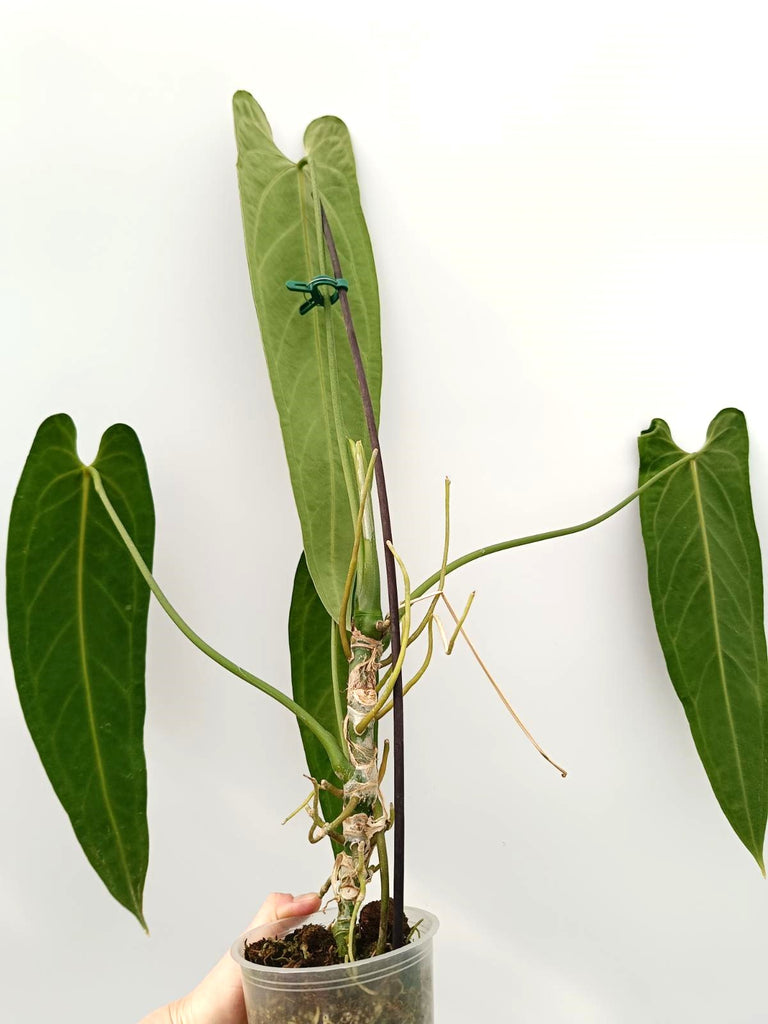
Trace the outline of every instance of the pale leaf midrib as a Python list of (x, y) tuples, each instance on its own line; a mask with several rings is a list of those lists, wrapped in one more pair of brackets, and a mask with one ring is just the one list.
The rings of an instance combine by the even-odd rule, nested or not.
[[(284, 435), (294, 457), (293, 461), (289, 458), (289, 469), (293, 485), (301, 495), (300, 506), (307, 510), (310, 504), (307, 488), (311, 475), (300, 452), (299, 440), (304, 432), (297, 432), (284, 410), (297, 404), (295, 381), (290, 393), (285, 386), (281, 355), (282, 341), (291, 329), (290, 319), (283, 327), (279, 344), (271, 345), (273, 355), (267, 360), (274, 363), (274, 373), (270, 373), (273, 384), (280, 392), (281, 400), (277, 403)], [(325, 441), (329, 471), (328, 487), (330, 504), (328, 523), (336, 522), (335, 511), (338, 499), (333, 445), (330, 426), (325, 368), (319, 331), (319, 318), (315, 316), (312, 323), (315, 353), (316, 378), (320, 391), (320, 404), (323, 426), (320, 432)], [(298, 203), (298, 216), (294, 227), (300, 229), (307, 281), (313, 276), (312, 247), (309, 240), (304, 191), (304, 178), (300, 167), (292, 162), (289, 167), (279, 171), (266, 187), (254, 211), (252, 223), (253, 237), (258, 235), (266, 194), (289, 173), (294, 172)], [(335, 566), (338, 556), (335, 532), (316, 521), (316, 516), (301, 516), (306, 548), (314, 549), (318, 546), (327, 552), (330, 566)], [(328, 599), (333, 591), (332, 605), (338, 603), (340, 596), (332, 568), (326, 581), (320, 581), (320, 588)], [(262, 258), (258, 263), (254, 260), (252, 274), (258, 290), (262, 294), (262, 278), (268, 267), (268, 259)], [(273, 324), (271, 316), (265, 315), (262, 334), (271, 336)], [(301, 273), (297, 266), (295, 274)]]
[(690, 463), (703, 549), (706, 576), (708, 585), (715, 643), (715, 651), (718, 667), (718, 672), (728, 718), (728, 724), (732, 739), (732, 743), (738, 767), (738, 775), (743, 797), (743, 803), (754, 847), (758, 848), (745, 785), (741, 754), (737, 740), (730, 699), (728, 691), (719, 622), (715, 584), (706, 523), (696, 462), (695, 458)]
[(107, 813), (115, 840), (126, 881), (136, 909), (140, 912), (140, 905), (135, 891), (118, 825), (108, 790), (102, 754), (96, 728), (87, 655), (87, 645), (85, 631), (84, 598), (84, 580), (86, 532), (90, 477), (83, 466), (83, 480), (80, 521), (78, 539), (76, 597), (79, 650), (89, 729), (93, 746), (98, 779)]
[[(328, 484), (329, 490), (328, 525), (333, 528), (338, 521), (337, 507), (338, 503), (338, 472), (334, 457), (336, 450), (333, 441), (336, 435), (335, 425), (328, 395), (328, 374), (327, 355), (324, 359), (323, 343), (320, 330), (320, 317), (316, 314), (313, 318), (313, 329), (318, 376), (322, 399), (321, 405), (324, 422), (323, 436), (326, 444), (329, 472)], [(338, 557), (335, 528), (319, 530), (321, 537), (327, 546), (329, 561), (327, 579), (321, 581), (322, 589), (333, 594), (332, 602), (336, 607), (341, 601), (335, 569)], [(297, 166), (297, 184), (304, 250), (307, 266), (308, 280), (315, 274), (312, 265), (312, 249), (309, 236), (309, 220), (305, 203), (305, 180), (301, 168)], [(315, 517), (311, 517), (308, 523), (308, 532), (313, 536), (317, 534), (318, 528)], [(302, 462), (302, 489), (305, 493), (304, 504), (306, 509), (306, 467)], [(326, 307), (322, 307), (324, 315), (328, 315)]]

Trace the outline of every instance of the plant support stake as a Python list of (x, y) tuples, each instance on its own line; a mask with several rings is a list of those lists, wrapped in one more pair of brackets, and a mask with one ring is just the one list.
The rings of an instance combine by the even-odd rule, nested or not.
[[(375, 472), (383, 539), (389, 610), (390, 638), (393, 663), (397, 662), (401, 648), (399, 609), (395, 561), (390, 545), (393, 541), (383, 461), (371, 397), (353, 322), (346, 289), (339, 288), (337, 294), (356, 372), (372, 450), (378, 450)], [(393, 920), (393, 949), (402, 946), (404, 939), (402, 925), (404, 897), (404, 801), (404, 742), (402, 684), (402, 675), (398, 672), (393, 691), (393, 742), (395, 819), (394, 823)], [(322, 227), (335, 278), (344, 280), (334, 238), (324, 209), (321, 204)]]

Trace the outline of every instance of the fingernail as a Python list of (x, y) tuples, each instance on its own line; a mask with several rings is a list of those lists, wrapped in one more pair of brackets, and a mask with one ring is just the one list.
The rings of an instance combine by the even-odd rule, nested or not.
[(316, 892), (309, 892), (304, 894), (294, 897), (293, 903), (295, 904), (312, 902), (316, 902), (320, 899)]

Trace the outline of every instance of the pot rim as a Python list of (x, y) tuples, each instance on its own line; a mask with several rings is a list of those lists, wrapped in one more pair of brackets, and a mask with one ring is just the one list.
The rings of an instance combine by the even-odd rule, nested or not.
[(265, 978), (278, 976), (285, 977), (293, 976), (299, 978), (322, 975), (340, 974), (369, 965), (377, 971), (386, 968), (395, 958), (409, 959), (408, 954), (419, 957), (425, 952), (423, 948), (431, 942), (439, 927), (439, 921), (436, 916), (420, 908), (407, 906), (403, 908), (410, 921), (419, 924), (419, 936), (406, 946), (370, 958), (325, 966), (301, 968), (274, 967), (257, 964), (245, 959), (242, 953), (245, 941), (269, 928), (276, 926), (283, 935), (307, 923), (329, 924), (326, 914), (321, 911), (311, 915), (296, 916), (266, 923), (242, 933), (231, 946), (230, 954), (242, 971), (248, 971)]

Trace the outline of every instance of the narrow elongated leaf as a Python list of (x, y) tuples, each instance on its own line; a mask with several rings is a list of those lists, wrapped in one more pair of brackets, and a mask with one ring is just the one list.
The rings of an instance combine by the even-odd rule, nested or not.
[(381, 374), (378, 291), (371, 247), (359, 200), (354, 160), (347, 130), (341, 121), (327, 116), (311, 123), (306, 134), (307, 157), (294, 164), (275, 146), (265, 114), (248, 92), (237, 92), (233, 101), (238, 154), (238, 172), (247, 255), (254, 299), (282, 432), (309, 570), (326, 611), (337, 619), (352, 546), (356, 499), (350, 499), (344, 469), (347, 453), (346, 438), (363, 441), (368, 453), (367, 434), (354, 368), (337, 304), (326, 303), (303, 316), (298, 313), (303, 298), (285, 287), (288, 280), (307, 281), (330, 270), (318, 226), (313, 195), (313, 179), (336, 238), (374, 405), (378, 415)]
[[(656, 626), (674, 687), (683, 705), (700, 756), (716, 796), (732, 827), (763, 869), (763, 845), (766, 822), (766, 766), (765, 721), (768, 702), (768, 665), (763, 618), (763, 587), (760, 549), (752, 509), (748, 469), (748, 437), (744, 415), (734, 408), (721, 411), (710, 425), (705, 445), (697, 454), (640, 496), (640, 512), (649, 570), (649, 582)], [(687, 454), (674, 443), (667, 423), (657, 418), (639, 438), (641, 483)]]
[[(91, 477), (76, 453), (76, 432), (72, 420), (64, 414), (48, 418), (38, 430), (18, 487), (11, 512), (7, 564), (7, 605), (11, 653), (22, 710), (46, 771), (84, 851), (111, 893), (144, 924), (141, 901), (148, 858), (146, 807), (146, 769), (143, 747), (145, 646), (149, 592), (93, 489)], [(136, 434), (126, 425), (114, 425), (105, 432), (94, 464), (112, 501), (147, 563), (151, 565), (154, 531), (153, 504), (143, 455)]]
[[(289, 640), (293, 697), (341, 742), (333, 693), (332, 657), (336, 657), (337, 677), (339, 682), (341, 707), (346, 708), (346, 686), (348, 665), (339, 644), (332, 645), (331, 627), (335, 625), (319, 599), (307, 567), (305, 557), (302, 553), (295, 576), (289, 616)], [(340, 786), (340, 781), (335, 777), (327, 754), (315, 736), (299, 722), (300, 729), (309, 775), (319, 781), (325, 779)], [(341, 813), (342, 800), (325, 791), (321, 795), (321, 805), (326, 821), (332, 821)]]

